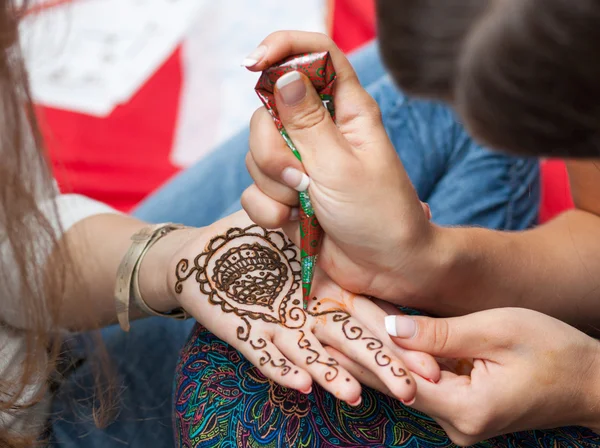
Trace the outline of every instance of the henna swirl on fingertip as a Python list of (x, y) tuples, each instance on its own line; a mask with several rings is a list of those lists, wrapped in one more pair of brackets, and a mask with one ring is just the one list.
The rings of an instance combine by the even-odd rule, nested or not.
[(399, 377), (403, 377), (407, 376), (407, 373), (405, 369), (394, 366), (391, 366), (391, 371), (394, 376)]

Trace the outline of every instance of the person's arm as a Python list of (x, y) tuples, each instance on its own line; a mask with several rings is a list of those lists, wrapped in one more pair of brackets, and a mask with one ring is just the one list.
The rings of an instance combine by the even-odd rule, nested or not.
[[(61, 239), (60, 244), (68, 247), (69, 265), (66, 274), (66, 292), (60, 315), (62, 326), (72, 330), (80, 330), (100, 327), (116, 322), (116, 312), (114, 294), (117, 270), (131, 243), (131, 236), (147, 224), (129, 216), (117, 214), (98, 214), (86, 218), (78, 222), (68, 229)], [(183, 229), (169, 233), (155, 244), (143, 259), (140, 269), (139, 279), (142, 296), (149, 306), (158, 311), (169, 311), (179, 306), (171, 293), (167, 289), (167, 274), (166, 267), (172, 256), (190, 235), (190, 230)], [(132, 319), (140, 316), (133, 305), (130, 307)], [(52, 267), (52, 256), (48, 261)]]
[(442, 277), (427, 308), (439, 314), (454, 315), (492, 308), (510, 306), (530, 308), (556, 317), (589, 332), (596, 332), (600, 318), (600, 207), (600, 171), (594, 162), (572, 162), (568, 164), (573, 196), (577, 209), (564, 213), (550, 222), (532, 230), (512, 233), (470, 228), (439, 229), (441, 240), (447, 249), (451, 266)]
[[(410, 402), (417, 391), (410, 370), (433, 380), (439, 378), (439, 369), (433, 358), (424, 354), (388, 351), (384, 344), (391, 342), (381, 327), (375, 325), (374, 332), (361, 322), (377, 322), (381, 310), (369, 300), (348, 294), (319, 272), (315, 284), (313, 304), (306, 310), (301, 307), (301, 271), (298, 251), (281, 231), (264, 229), (254, 223), (241, 211), (201, 229), (180, 229), (167, 234), (151, 247), (141, 262), (139, 279), (142, 298), (156, 311), (167, 311), (181, 307), (214, 334), (240, 351), (270, 379), (286, 387), (310, 394), (313, 380), (352, 406), (360, 404), (360, 385), (327, 354), (320, 341), (359, 361), (385, 384), (397, 398)], [(66, 282), (66, 297), (60, 312), (62, 326), (69, 329), (88, 329), (116, 322), (114, 292), (118, 268), (131, 243), (129, 238), (146, 224), (127, 216), (103, 213), (90, 215), (67, 227), (60, 242), (70, 253)], [(355, 309), (358, 301), (363, 302), (359, 320)], [(48, 270), (60, 261), (51, 257), (48, 261)]]

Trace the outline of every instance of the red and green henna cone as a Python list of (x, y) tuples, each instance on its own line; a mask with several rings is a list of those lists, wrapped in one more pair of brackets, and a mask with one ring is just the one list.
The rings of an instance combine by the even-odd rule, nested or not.
[[(288, 72), (295, 71), (303, 73), (310, 79), (332, 117), (335, 121), (335, 111), (333, 101), (333, 89), (336, 78), (336, 74), (328, 52), (298, 55), (290, 57), (276, 64), (263, 72), (256, 86), (255, 90), (272, 117), (287, 145), (298, 159), (302, 161), (300, 154), (284, 128), (277, 111), (274, 96), (275, 84), (280, 77)], [(303, 294), (304, 309), (306, 309), (310, 296), (313, 277), (322, 238), (323, 232), (313, 209), (308, 192), (299, 192), (300, 213), (301, 251)]]

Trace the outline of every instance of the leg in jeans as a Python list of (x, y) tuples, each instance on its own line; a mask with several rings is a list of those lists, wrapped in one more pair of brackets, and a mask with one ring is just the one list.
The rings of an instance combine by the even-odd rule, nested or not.
[[(535, 162), (492, 153), (472, 143), (450, 110), (439, 104), (409, 99), (396, 89), (385, 74), (375, 45), (370, 45), (351, 58), (359, 77), (380, 105), (387, 130), (422, 200), (429, 201), (436, 221), (443, 224), (473, 224), (498, 228), (515, 229), (528, 227), (535, 222), (538, 202), (537, 166)], [(102, 334), (118, 371), (118, 380), (122, 383), (120, 416), (107, 430), (96, 430), (91, 420), (80, 422), (89, 412), (83, 401), (90, 396), (93, 376), (89, 361), (85, 362), (65, 381), (54, 400), (53, 443), (68, 448), (78, 446), (91, 448), (113, 446), (126, 442), (128, 446), (173, 446), (173, 435), (171, 425), (171, 390), (179, 350), (185, 343), (192, 322), (179, 322), (153, 318), (133, 323), (131, 332), (127, 334), (114, 327), (103, 330)], [(226, 213), (238, 209), (241, 193), (252, 182), (245, 168), (244, 158), (248, 148), (248, 133), (247, 129), (196, 165), (170, 181), (136, 209), (135, 215), (150, 222), (172, 221), (197, 226), (210, 224)]]

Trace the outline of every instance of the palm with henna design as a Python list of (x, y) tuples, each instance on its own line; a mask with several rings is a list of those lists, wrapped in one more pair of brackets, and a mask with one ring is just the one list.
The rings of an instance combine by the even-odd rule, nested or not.
[[(372, 332), (362, 321), (376, 321), (381, 310), (369, 300), (345, 292), (320, 272), (315, 275), (314, 297), (306, 311), (302, 305), (299, 253), (295, 247), (280, 231), (269, 231), (253, 224), (244, 213), (240, 212), (201, 230), (202, 237), (193, 239), (185, 245), (173, 259), (169, 280), (171, 289), (183, 307), (213, 333), (239, 350), (270, 379), (284, 386), (306, 392), (310, 392), (313, 379), (338, 398), (356, 406), (360, 401), (360, 384), (326, 352), (322, 343), (336, 349), (374, 373), (400, 400), (411, 401), (417, 391), (409, 370), (430, 378), (439, 375), (435, 361), (428, 355), (412, 352), (401, 361), (402, 352), (391, 343), (384, 330)], [(355, 317), (354, 302), (362, 300), (360, 318)]]

